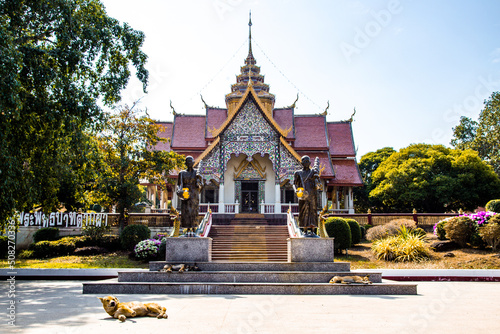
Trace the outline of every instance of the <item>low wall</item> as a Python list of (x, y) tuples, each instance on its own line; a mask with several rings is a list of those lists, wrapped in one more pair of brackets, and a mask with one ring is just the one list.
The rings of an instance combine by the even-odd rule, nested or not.
[(334, 217), (350, 218), (356, 220), (359, 224), (364, 225), (369, 224), (373, 226), (388, 224), (390, 221), (398, 219), (407, 219), (414, 220), (418, 227), (420, 227), (428, 231), (432, 231), (433, 226), (442, 219), (460, 215), (457, 213), (390, 213), (350, 214), (337, 214), (327, 213), (327, 217)]

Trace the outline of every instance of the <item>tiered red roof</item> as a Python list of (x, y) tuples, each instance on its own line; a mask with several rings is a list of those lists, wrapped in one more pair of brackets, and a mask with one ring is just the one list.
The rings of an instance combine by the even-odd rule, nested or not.
[(206, 125), (205, 134), (207, 138), (212, 138), (212, 134), (211, 131), (218, 129), (219, 129), (224, 122), (227, 118), (227, 109), (217, 108), (207, 108)]
[(294, 121), (295, 125), (295, 143), (294, 148), (298, 151), (303, 149), (318, 150), (327, 150), (328, 144), (326, 129), (326, 120), (325, 116), (317, 115), (311, 116), (296, 116)]
[(282, 129), (286, 130), (291, 129), (288, 134), (286, 138), (288, 140), (294, 140), (295, 138), (294, 120), (293, 109), (291, 108), (287, 108), (283, 109), (274, 109), (273, 112), (273, 117), (276, 122)]
[(162, 151), (170, 151), (171, 149), (171, 144), (170, 140), (172, 136), (173, 123), (171, 122), (157, 122), (157, 123), (160, 127), (160, 131), (157, 135), (161, 138), (168, 139), (168, 140), (164, 142), (160, 142), (155, 146), (155, 150)]
[[(315, 157), (319, 157), (322, 170), (321, 176), (330, 180), (328, 185), (359, 186), (363, 185), (355, 158), (355, 151), (351, 122), (326, 122), (325, 115), (294, 115), (293, 108), (273, 109), (273, 118), (281, 128), (287, 130), (291, 128), (285, 140), (292, 142), (293, 149), (300, 155), (309, 155), (314, 162)], [(163, 129), (159, 134), (162, 138), (171, 138), (172, 142), (161, 143), (157, 145), (156, 149), (173, 150), (186, 155), (191, 155), (196, 159), (208, 146), (213, 139), (212, 132), (221, 127), (227, 117), (227, 109), (219, 108), (207, 108), (206, 115), (176, 115), (173, 122), (159, 122)]]
[(354, 146), (354, 139), (353, 141), (351, 122), (334, 122), (332, 123), (328, 123), (327, 126), (329, 137), (329, 147), (330, 153), (332, 157), (355, 157), (356, 154)]
[(205, 134), (206, 120), (206, 116), (196, 115), (175, 115), (173, 130), (171, 148), (174, 150), (202, 151), (207, 147)]
[(353, 186), (359, 186), (363, 185), (361, 177), (358, 170), (356, 160), (352, 159), (333, 159), (333, 163), (335, 174), (335, 179), (328, 184), (332, 185)]

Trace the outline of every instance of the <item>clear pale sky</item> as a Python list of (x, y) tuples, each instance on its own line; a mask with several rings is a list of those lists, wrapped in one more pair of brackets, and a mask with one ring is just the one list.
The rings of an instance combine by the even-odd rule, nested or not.
[(130, 103), (141, 97), (141, 108), (147, 108), (152, 118), (164, 121), (173, 120), (170, 101), (178, 113), (203, 114), (204, 108), (200, 93), (208, 105), (225, 107), (224, 98), (239, 73), (248, 52), (248, 15), (252, 12), (252, 41), (253, 53), (270, 89), (276, 97), (275, 107), (290, 106), (299, 93), (296, 114), (312, 114), (324, 112), (329, 100), (328, 121), (347, 120), (356, 107), (353, 129), (359, 159), (363, 154), (388, 146), (400, 149), (412, 143), (449, 144), (453, 130), (462, 115), (477, 119), (485, 99), (500, 88), (500, 1), (405, 0), (393, 1), (375, 1), (212, 0), (182, 1), (160, 0), (102, 0), (109, 15), (145, 33), (146, 39), (143, 49), (149, 57), (150, 83), (147, 94), (143, 94), (137, 81), (132, 79), (123, 96), (123, 103)]

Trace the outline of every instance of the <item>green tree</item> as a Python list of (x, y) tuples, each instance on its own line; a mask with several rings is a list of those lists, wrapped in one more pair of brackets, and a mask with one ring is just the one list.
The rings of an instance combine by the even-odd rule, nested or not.
[(485, 101), (484, 107), (480, 114), (479, 118), (477, 122), (467, 117), (461, 117), (459, 125), (453, 128), (454, 133), (451, 143), (456, 149), (472, 149), (478, 152), (479, 156), (493, 167), (496, 173), (500, 176), (500, 92), (494, 92), (489, 99)]
[(133, 67), (137, 77), (146, 89), (148, 73), (145, 67), (147, 57), (141, 50), (144, 38), (143, 34), (107, 15), (102, 4), (96, 0), (1, 0), (0, 5), (0, 156), (0, 225), (17, 210), (29, 210), (35, 205), (41, 205), (45, 211), (53, 210), (63, 203), (71, 206), (80, 200), (77, 194), (89, 176), (84, 166), (91, 167), (88, 157), (93, 145), (85, 133), (102, 119), (100, 104), (111, 105), (120, 100), (120, 92), (127, 84)]
[(372, 177), (373, 172), (377, 169), (379, 165), (396, 151), (390, 147), (385, 147), (374, 152), (369, 152), (362, 156), (358, 165), (364, 185), (363, 187), (358, 187), (354, 188), (355, 207), (357, 211), (365, 212), (369, 209), (375, 212), (380, 212), (384, 211), (383, 204), (379, 202), (374, 198), (370, 199), (369, 194), (373, 188)]
[(390, 211), (409, 212), (414, 208), (421, 212), (431, 212), (456, 211), (461, 208), (465, 210), (472, 210), (500, 194), (500, 180), (491, 167), (479, 158), (478, 153), (470, 149), (465, 151), (447, 148), (441, 145), (414, 144), (393, 154), (379, 165), (372, 176), (373, 189), (370, 193), (370, 197), (383, 203)]
[(166, 141), (158, 136), (159, 126), (148, 116), (147, 112), (136, 108), (137, 102), (131, 107), (126, 106), (118, 108), (117, 112), (107, 115), (104, 129), (97, 137), (101, 158), (98, 164), (97, 177), (95, 181), (94, 201), (108, 207), (115, 205), (120, 213), (120, 229), (122, 229), (125, 209), (129, 210), (136, 203), (141, 199), (142, 193), (140, 185), (141, 180), (146, 180), (150, 183), (157, 184), (166, 190), (166, 183), (170, 171), (184, 166), (185, 157), (172, 151), (158, 151), (153, 148), (161, 141)]

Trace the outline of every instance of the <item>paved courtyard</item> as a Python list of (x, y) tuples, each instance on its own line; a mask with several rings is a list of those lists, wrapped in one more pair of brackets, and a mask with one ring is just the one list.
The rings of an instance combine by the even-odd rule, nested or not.
[(143, 318), (130, 319), (123, 323), (109, 317), (104, 311), (96, 295), (82, 295), (82, 281), (17, 281), (15, 287), (16, 327), (7, 327), (9, 299), (7, 297), (8, 283), (4, 280), (0, 285), (3, 314), (2, 333), (124, 333), (273, 333), (396, 333), (400, 334), (435, 333), (500, 333), (500, 314), (495, 307), (500, 299), (500, 283), (490, 282), (418, 282), (418, 296), (322, 296), (234, 295), (116, 295), (122, 301), (154, 301), (166, 306), (169, 319)]

